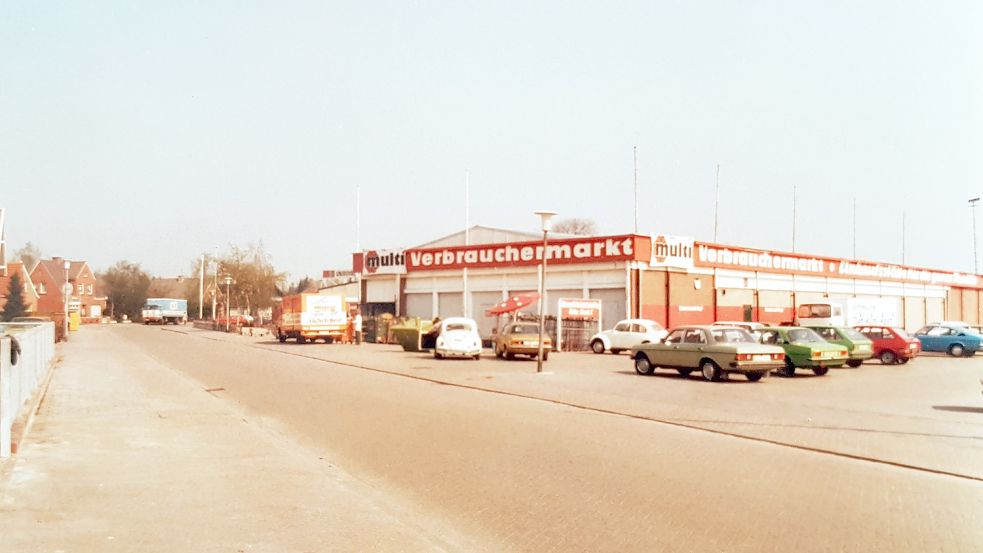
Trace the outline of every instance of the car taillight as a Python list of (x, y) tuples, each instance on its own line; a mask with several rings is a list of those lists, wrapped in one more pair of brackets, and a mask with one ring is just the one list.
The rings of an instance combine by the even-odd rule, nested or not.
[(812, 351), (811, 356), (812, 359), (821, 359), (823, 355), (822, 352), (816, 351)]
[(786, 354), (782, 353), (773, 353), (775, 354), (771, 354), (771, 358), (776, 361), (780, 361), (784, 360)]
[(523, 341), (521, 340), (514, 339), (510, 341), (512, 345), (522, 345)]
[(736, 355), (736, 361), (750, 361), (754, 358), (752, 354), (743, 353), (739, 353), (737, 354)]

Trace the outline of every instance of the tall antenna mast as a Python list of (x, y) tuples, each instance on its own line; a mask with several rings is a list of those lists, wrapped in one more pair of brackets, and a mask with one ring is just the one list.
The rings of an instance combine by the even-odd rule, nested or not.
[(718, 240), (719, 214), (719, 182), (720, 164), (716, 164), (715, 192), (714, 207), (714, 229), (713, 238), (715, 244)]
[(633, 156), (634, 178), (634, 233), (638, 234), (638, 182), (637, 175), (638, 177), (637, 164), (637, 146), (633, 146)]

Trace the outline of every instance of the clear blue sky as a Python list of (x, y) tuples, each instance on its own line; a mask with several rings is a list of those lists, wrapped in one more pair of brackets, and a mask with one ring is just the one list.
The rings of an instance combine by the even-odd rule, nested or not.
[(901, 211), (907, 210), (907, 264), (972, 271), (972, 231), (967, 199), (983, 193), (983, 5), (978, 2), (693, 2), (689, 1), (587, 2), (32, 2), (11, 0), (0, 5), (0, 202), (7, 210), (7, 239), (11, 252), (29, 240), (50, 254), (88, 260), (97, 271), (125, 258), (160, 276), (187, 273), (201, 251), (262, 240), (278, 268), (296, 277), (349, 266), (355, 239), (355, 185), (362, 189), (361, 245), (378, 248), (415, 245), (464, 227), (464, 172), (471, 173), (471, 223), (534, 231), (537, 208), (595, 220), (604, 234), (632, 230), (632, 146), (639, 147), (640, 229), (712, 239), (714, 171), (721, 164), (720, 241), (786, 251), (791, 245), (792, 184), (798, 185), (798, 251), (837, 256), (852, 255), (852, 198), (859, 207), (857, 257), (899, 263), (901, 255)]

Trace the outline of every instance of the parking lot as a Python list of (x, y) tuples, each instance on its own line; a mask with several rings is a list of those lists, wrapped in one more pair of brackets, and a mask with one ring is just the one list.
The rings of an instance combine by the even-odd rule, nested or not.
[(868, 462), (898, 465), (912, 469), (983, 479), (983, 398), (980, 380), (983, 376), (983, 357), (954, 358), (939, 354), (924, 354), (906, 365), (882, 365), (878, 360), (868, 361), (859, 368), (838, 368), (819, 378), (804, 370), (791, 379), (773, 375), (755, 384), (736, 374), (722, 382), (707, 382), (695, 375), (683, 379), (674, 371), (657, 370), (651, 377), (636, 374), (629, 354), (554, 353), (544, 365), (544, 374), (536, 374), (536, 361), (521, 357), (513, 361), (498, 359), (487, 348), (479, 360), (435, 360), (431, 354), (406, 352), (394, 345), (281, 344), (269, 338), (246, 337), (183, 328), (178, 330), (204, 339), (236, 342), (267, 350), (398, 375), (554, 403), (619, 416), (642, 419), (827, 454), (853, 457)]

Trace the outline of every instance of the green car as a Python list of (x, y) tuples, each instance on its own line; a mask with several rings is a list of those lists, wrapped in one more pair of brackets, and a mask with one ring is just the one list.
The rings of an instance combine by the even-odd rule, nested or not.
[(872, 358), (874, 353), (873, 342), (863, 334), (853, 328), (829, 326), (816, 327), (810, 326), (813, 330), (828, 342), (844, 346), (848, 349), (849, 357), (845, 364), (851, 367), (856, 368), (861, 366), (865, 360)]
[(803, 327), (770, 327), (757, 331), (760, 343), (781, 346), (786, 353), (785, 366), (781, 371), (783, 375), (789, 377), (794, 376), (796, 368), (809, 368), (818, 376), (826, 375), (830, 367), (841, 367), (847, 360), (849, 355), (846, 347), (828, 342), (811, 329)]

